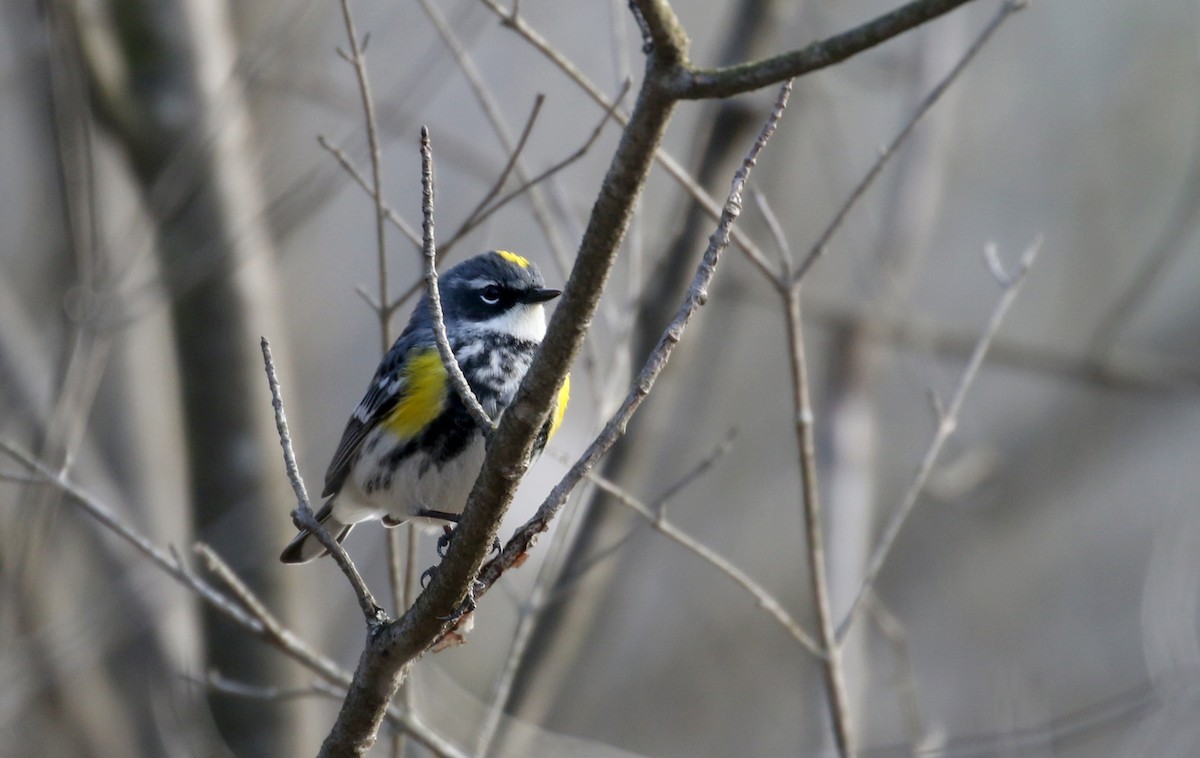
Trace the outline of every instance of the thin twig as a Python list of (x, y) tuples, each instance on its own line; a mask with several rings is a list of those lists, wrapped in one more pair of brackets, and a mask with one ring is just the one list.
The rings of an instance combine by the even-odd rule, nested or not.
[[(490, 706), (480, 726), (476, 741), (475, 756), (487, 756), (495, 737), (518, 672), (541, 614), (545, 607), (558, 601), (588, 570), (624, 543), (623, 539), (571, 576), (564, 576), (552, 570), (553, 556), (549, 556), (541, 565), (526, 602), (522, 605), (503, 668), (497, 678), (489, 698)], [(731, 431), (714, 450), (667, 489), (648, 509), (653, 512), (659, 512), (671, 498), (707, 471), (730, 450), (735, 434)], [(560, 524), (554, 543), (561, 548), (566, 544), (562, 537), (568, 525)], [(548, 591), (549, 581), (552, 576), (556, 577), (554, 593)], [(566, 457), (552, 453), (553, 457), (565, 463), (571, 462)], [(569, 519), (579, 511), (568, 511), (565, 518)], [(797, 623), (799, 634), (804, 633)]]
[(296, 463), (277, 376), (268, 341), (264, 336), (261, 340), (261, 347), (275, 414), (276, 425), (284, 457), (285, 467), (297, 499), (297, 507), (292, 513), (292, 519), (298, 528), (309, 530), (330, 553), (349, 581), (354, 590), (368, 625), (384, 623), (388, 620), (387, 615), (376, 601), (351, 559), (341, 545), (314, 516), (306, 489)]
[(451, 383), (473, 420), (484, 430), (494, 430), (495, 425), (476, 397), (458, 363), (448, 339), (438, 285), (436, 266), (437, 255), (434, 234), (434, 192), (432, 151), (428, 129), (422, 125), (420, 136), (420, 146), (422, 162), (422, 191), (424, 278), (428, 292), (430, 313), (437, 347)]
[(481, 215), (488, 205), (502, 190), (526, 145), (531, 132), (545, 100), (545, 95), (538, 92), (533, 106), (515, 146), (511, 152), (508, 160), (492, 185), (464, 220), (459, 229), (451, 236), (449, 240), (441, 245), (442, 255), (447, 254), (454, 244), (482, 221)]
[[(501, 21), (502, 25), (509, 27), (561, 71), (601, 108), (612, 113), (612, 117), (623, 126), (628, 126), (630, 116), (623, 111), (583, 74), (581, 70), (555, 48), (537, 31), (516, 14), (511, 14), (495, 0), (481, 0)], [(662, 148), (658, 146), (655, 150), (654, 158), (680, 186), (696, 201), (713, 220), (720, 220), (722, 206), (700, 186), (681, 164)], [(732, 231), (732, 240), (751, 262), (774, 283), (775, 278), (767, 257), (757, 245), (743, 232), (735, 227)]]
[(775, 243), (780, 255), (781, 270), (785, 278), (787, 273), (792, 267), (792, 251), (786, 235), (766, 196), (756, 188), (751, 188), (752, 197), (759, 208)]
[(736, 429), (730, 429), (712, 451), (698, 462), (688, 471), (667, 488), (651, 505), (654, 512), (661, 512), (669, 501), (714, 467), (718, 461), (726, 455), (732, 448), (737, 435)]
[[(365, 41), (360, 43), (348, 0), (341, 0), (340, 4), (346, 32), (350, 45), (349, 61), (354, 69), (361, 100), (367, 136), (372, 177), (371, 192), (375, 206), (378, 279), (380, 304), (388, 302), (387, 290), (386, 225), (388, 210), (384, 198), (382, 180), (382, 152), (379, 140), (375, 107), (364, 55)], [(382, 351), (386, 352), (390, 343), (386, 322), (382, 331)], [(387, 317), (381, 313), (381, 319)]]
[(200, 542), (193, 545), (193, 551), (204, 563), (206, 568), (219, 579), (246, 609), (253, 616), (262, 624), (266, 632), (275, 639), (284, 639), (289, 633), (274, 615), (270, 613), (264, 604), (246, 585), (227, 563), (207, 544)]
[(825, 659), (826, 655), (820, 644), (812, 638), (774, 596), (741, 569), (703, 543), (686, 534), (666, 518), (619, 486), (594, 471), (589, 471), (584, 476), (639, 516), (650, 526), (666, 537), (704, 560), (748, 592), (759, 606), (771, 616), (790, 634), (818, 659)]
[(923, 99), (900, 131), (880, 153), (868, 171), (851, 192), (813, 245), (806, 257), (792, 275), (792, 286), (797, 285), (815, 262), (824, 254), (832, 237), (840, 228), (850, 212), (873, 183), (901, 145), (906, 142), (915, 127), (932, 107), (943, 95), (1010, 15), (1028, 6), (1027, 0), (1004, 0), (995, 16), (984, 28), (951, 70)]
[(813, 410), (811, 403), (799, 287), (793, 287), (783, 296), (793, 390), (794, 423), (801, 480), (801, 495), (810, 583), (822, 648), (826, 653), (822, 665), (835, 744), (839, 755), (844, 758), (856, 756), (856, 736), (852, 728), (841, 648), (837, 641), (832, 615), (824, 543), (824, 530), (818, 484)]
[[(359, 89), (369, 149), (369, 156), (372, 173), (372, 184), (368, 189), (375, 206), (378, 304), (375, 310), (379, 321), (381, 346), (381, 356), (386, 356), (392, 342), (390, 324), (393, 311), (384, 306), (390, 301), (386, 243), (386, 222), (397, 215), (385, 203), (382, 181), (382, 153), (378, 133), (378, 123), (365, 58), (366, 38), (360, 46), (348, 0), (341, 0), (344, 23), (351, 48), (350, 62), (354, 68)], [(400, 573), (399, 536), (389, 531), (386, 538), (389, 571), (388, 575), (393, 607), (396, 613), (403, 613), (402, 601), (409, 578)], [(404, 733), (398, 733), (397, 740), (402, 739)]]
[(491, 694), (491, 704), (479, 728), (476, 739), (474, 755), (480, 758), (486, 758), (492, 747), (518, 672), (536, 627), (536, 623), (545, 604), (546, 586), (539, 573), (539, 579), (532, 589), (528, 599), (522, 608), (503, 667)]
[(105, 504), (68, 479), (64, 473), (54, 472), (7, 442), (0, 441), (0, 450), (31, 471), (43, 483), (55, 487), (89, 516), (105, 528), (133, 547), (159, 569), (193, 592), (203, 600), (255, 636), (268, 640), (313, 671), (332, 681), (349, 682), (349, 676), (330, 661), (289, 634), (289, 644), (284, 644), (248, 608), (232, 600), (207, 582), (191, 573), (177, 558), (155, 544), (120, 518)]
[[(1043, 347), (996, 337), (989, 351), (989, 361), (995, 364), (1111, 390), (1129, 390), (1143, 392), (1195, 392), (1200, 390), (1200, 366), (1166, 359), (1149, 353), (1111, 349), (1102, 357), (1069, 354), (1060, 347)], [(853, 329), (869, 340), (942, 357), (966, 359), (974, 349), (979, 336), (956, 328), (951, 329), (931, 319), (911, 317), (903, 321), (871, 310), (861, 310), (842, 302), (820, 301), (810, 295), (806, 302), (806, 317), (810, 323), (829, 329)]]
[(0, 471), (0, 481), (8, 482), (26, 485), (35, 485), (46, 484), (45, 480), (31, 474), (19, 474)]
[(573, 490), (584, 477), (624, 434), (628, 422), (649, 393), (696, 310), (707, 301), (708, 290), (722, 253), (729, 244), (731, 228), (741, 212), (742, 194), (747, 180), (762, 150), (775, 132), (791, 91), (790, 81), (782, 87), (773, 109), (752, 147), (735, 176), (719, 222), (681, 306), (646, 361), (632, 389), (600, 433), (545, 499), (533, 517), (517, 530), (499, 556), (485, 565), (478, 576), (481, 587), (476, 592), (477, 597), (482, 595), (495, 580), (527, 551), (537, 534), (546, 530)]
[[(501, 103), (487, 84), (482, 73), (450, 23), (433, 0), (419, 0), (421, 7), (450, 51), (505, 152), (514, 153), (516, 143), (504, 117)], [(553, 215), (539, 189), (533, 189), (529, 195), (529, 206), (533, 217), (553, 253), (565, 270), (569, 270), (571, 251), (555, 225)], [(518, 158), (515, 165), (516, 174), (522, 182), (528, 182), (529, 176), (522, 161)]]
[(308, 697), (320, 697), (335, 700), (338, 696), (338, 690), (314, 685), (287, 688), (255, 685), (227, 678), (216, 671), (210, 671), (205, 678), (190, 676), (184, 677), (186, 681), (206, 687), (217, 693), (256, 701), (276, 702)]
[(952, 399), (938, 420), (935, 433), (922, 459), (915, 476), (898, 507), (887, 524), (868, 564), (863, 580), (847, 613), (837, 629), (838, 642), (844, 639), (850, 627), (861, 611), (864, 600), (876, 580), (929, 477), (945, 442), (955, 430), (959, 414), (967, 393), (971, 386), (1008, 310), (1015, 300), (1028, 271), (1040, 250), (1043, 241), (1040, 236), (1023, 252), (1016, 272), (1009, 276), (1001, 296), (960, 377)]
[[(85, 513), (147, 558), (152, 564), (252, 635), (264, 640), (332, 685), (342, 688), (336, 697), (341, 697), (351, 682), (350, 674), (299, 638), (295, 633), (279, 624), (263, 605), (239, 579), (236, 583), (243, 591), (235, 602), (205, 580), (195, 575), (174, 555), (156, 545), (115, 514), (111, 508), (68, 479), (65, 473), (53, 471), (7, 442), (0, 439), (0, 450), (38, 477), (38, 482), (55, 487)], [(435, 733), (413, 714), (393, 708), (386, 713), (389, 719), (436, 755), (456, 758), (466, 755), (448, 741)], [(214, 552), (218, 565), (225, 566)], [(233, 572), (225, 567), (231, 577)]]
[[(339, 163), (351, 178), (369, 195), (374, 194), (368, 181), (353, 164), (343, 150), (332, 144), (324, 135), (318, 135), (317, 140), (319, 145), (337, 159)], [(419, 249), (421, 245), (421, 238), (411, 226), (392, 208), (385, 204), (384, 209), (387, 220), (393, 224), (407, 238)]]
[(598, 138), (631, 85), (630, 81), (626, 80), (620, 92), (610, 108), (606, 110), (602, 118), (584, 144), (572, 153), (540, 173), (527, 180), (495, 201), (492, 205), (485, 207), (481, 204), (472, 214), (450, 241), (441, 247), (442, 253), (461, 238), (510, 202), (580, 159), (588, 152)]
[[(307, 697), (319, 697), (339, 701), (345, 696), (345, 687), (331, 684), (321, 680), (315, 680), (307, 687), (284, 688), (254, 685), (228, 678), (216, 671), (210, 671), (205, 678), (184, 677), (188, 681), (211, 688), (215, 692), (241, 698), (264, 701), (279, 701)], [(386, 715), (389, 724), (396, 729), (396, 735), (400, 737), (411, 737), (438, 758), (465, 758), (465, 753), (434, 733), (416, 715), (391, 708)]]
[(899, 706), (908, 736), (909, 744), (915, 755), (928, 745), (929, 741), (920, 712), (920, 707), (910, 652), (906, 633), (902, 624), (872, 591), (868, 598), (867, 605), (868, 611), (884, 638), (892, 649), (895, 673), (895, 687)]
[[(656, 499), (647, 505), (652, 513), (661, 515), (670, 501), (695, 480), (715, 465), (717, 461), (731, 449), (735, 433), (731, 430), (725, 439), (720, 442), (709, 455), (701, 460), (672, 484)], [(594, 567), (599, 565), (623, 546), (636, 532), (630, 531), (623, 536), (600, 551), (589, 556), (572, 574), (559, 577), (555, 587), (555, 593), (547, 599), (547, 603), (557, 602), (560, 598), (568, 594), (577, 583)], [(573, 463), (567, 456), (550, 454), (566, 466)]]

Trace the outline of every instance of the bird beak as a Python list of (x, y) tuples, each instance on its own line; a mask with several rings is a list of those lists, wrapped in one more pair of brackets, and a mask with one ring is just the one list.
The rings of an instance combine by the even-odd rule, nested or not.
[(556, 289), (538, 288), (534, 288), (526, 291), (521, 297), (521, 302), (528, 304), (543, 303), (551, 300), (561, 295), (561, 291)]

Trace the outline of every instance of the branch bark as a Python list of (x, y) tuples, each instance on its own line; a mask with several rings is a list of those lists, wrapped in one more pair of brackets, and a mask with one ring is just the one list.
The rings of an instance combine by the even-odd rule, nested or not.
[(769, 58), (717, 69), (694, 69), (677, 79), (672, 93), (682, 99), (701, 99), (727, 97), (748, 92), (836, 64), (955, 9), (971, 0), (914, 0), (909, 3), (855, 28), (799, 49)]

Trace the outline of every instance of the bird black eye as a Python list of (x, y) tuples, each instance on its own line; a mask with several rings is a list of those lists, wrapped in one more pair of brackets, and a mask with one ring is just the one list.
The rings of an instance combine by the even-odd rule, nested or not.
[(501, 294), (500, 288), (496, 285), (488, 285), (480, 291), (480, 297), (483, 302), (488, 305), (494, 305), (499, 302)]

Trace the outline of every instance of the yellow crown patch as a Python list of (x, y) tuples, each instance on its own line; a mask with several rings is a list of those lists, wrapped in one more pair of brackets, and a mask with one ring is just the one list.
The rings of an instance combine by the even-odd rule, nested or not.
[(527, 259), (517, 254), (504, 250), (497, 250), (497, 254), (504, 259), (523, 269), (529, 268), (530, 263)]

